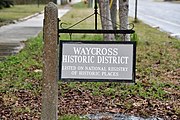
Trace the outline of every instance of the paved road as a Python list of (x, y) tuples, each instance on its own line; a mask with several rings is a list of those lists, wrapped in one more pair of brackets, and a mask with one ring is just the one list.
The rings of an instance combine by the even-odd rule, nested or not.
[[(148, 24), (152, 26), (156, 26), (160, 28), (163, 31), (165, 31), (172, 35), (177, 36), (179, 39), (180, 37), (180, 4), (168, 2), (155, 2), (155, 0), (138, 0), (138, 19), (139, 19)], [(135, 5), (135, 0), (130, 0), (130, 10), (129, 15), (133, 17), (134, 17)]]

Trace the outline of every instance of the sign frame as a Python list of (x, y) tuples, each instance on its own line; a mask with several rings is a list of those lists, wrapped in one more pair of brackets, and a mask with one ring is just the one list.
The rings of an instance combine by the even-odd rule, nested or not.
[[(63, 81), (64, 82), (78, 82), (76, 81), (81, 82), (120, 82), (131, 83), (135, 83), (136, 69), (135, 71), (136, 67), (136, 41), (72, 41), (64, 40), (60, 40), (59, 47), (60, 47), (59, 52), (59, 79)], [(132, 59), (133, 57), (132, 66), (132, 79), (120, 79), (122, 78), (118, 79), (99, 79), (91, 78), (93, 79), (81, 78), (62, 78), (62, 64), (63, 48), (63, 44), (121, 44), (119, 45), (126, 44), (124, 45), (129, 44), (133, 46), (133, 54)]]

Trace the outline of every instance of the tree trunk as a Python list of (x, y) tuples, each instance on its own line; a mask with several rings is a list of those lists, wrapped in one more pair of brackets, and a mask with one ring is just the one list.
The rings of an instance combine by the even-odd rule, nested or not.
[(117, 0), (111, 0), (109, 1), (113, 3), (110, 3), (110, 7), (111, 17), (113, 28), (115, 31), (117, 29), (116, 25), (117, 19)]
[[(119, 0), (119, 14), (120, 26), (120, 30), (127, 30), (128, 28), (128, 18), (129, 4), (129, 0)], [(130, 41), (130, 36), (128, 35), (121, 35), (121, 39), (124, 41)]]
[[(113, 28), (111, 20), (110, 10), (109, 5), (109, 0), (99, 0), (99, 4), (101, 19), (102, 29), (105, 30), (112, 30)], [(115, 38), (114, 34), (104, 34), (104, 40), (107, 41), (114, 41), (115, 39)]]

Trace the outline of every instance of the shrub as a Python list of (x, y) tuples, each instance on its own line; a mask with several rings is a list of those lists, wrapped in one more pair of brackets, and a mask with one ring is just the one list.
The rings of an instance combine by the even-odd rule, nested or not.
[(2, 7), (8, 8), (14, 5), (13, 0), (1, 0), (0, 3), (0, 9), (4, 8)]

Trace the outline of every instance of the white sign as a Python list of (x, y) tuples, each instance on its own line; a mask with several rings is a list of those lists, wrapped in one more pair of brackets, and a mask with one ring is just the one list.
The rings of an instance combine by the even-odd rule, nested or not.
[(74, 80), (83, 81), (105, 81), (134, 82), (135, 80), (135, 60), (136, 46), (135, 42), (108, 42), (78, 41), (61, 41), (60, 44), (61, 51), (60, 54), (60, 79), (66, 81), (76, 81)]

